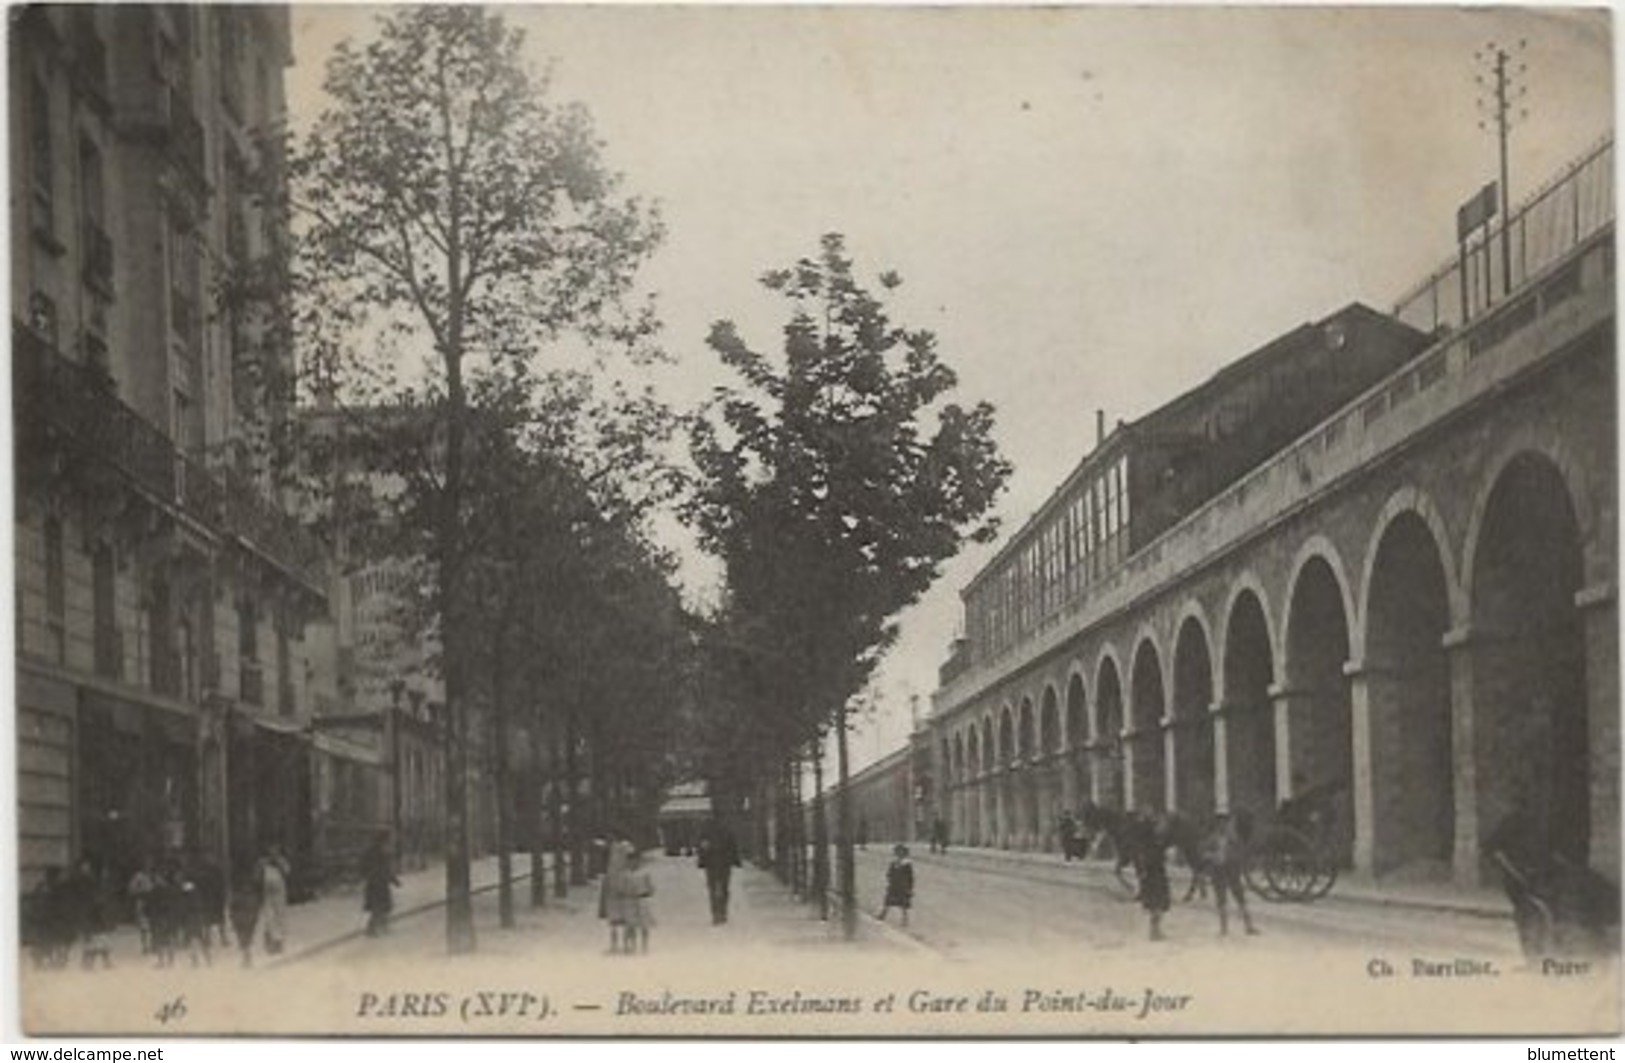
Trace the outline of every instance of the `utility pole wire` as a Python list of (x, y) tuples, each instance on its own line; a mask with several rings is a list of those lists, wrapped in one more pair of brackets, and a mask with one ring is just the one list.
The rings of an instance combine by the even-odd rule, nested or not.
[[(1510, 192), (1508, 151), (1511, 128), (1515, 121), (1527, 120), (1528, 112), (1523, 102), (1527, 95), (1527, 65), (1521, 58), (1526, 48), (1526, 40), (1520, 39), (1510, 49), (1491, 40), (1474, 57), (1485, 69), (1475, 76), (1475, 81), (1488, 96), (1480, 96), (1478, 103), (1481, 116), (1478, 125), (1481, 130), (1494, 129), (1498, 142), (1503, 296), (1509, 294), (1512, 283)], [(1511, 65), (1516, 58), (1516, 68)]]

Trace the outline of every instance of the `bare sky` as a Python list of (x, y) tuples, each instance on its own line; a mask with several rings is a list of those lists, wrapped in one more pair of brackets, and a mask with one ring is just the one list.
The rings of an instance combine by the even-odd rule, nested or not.
[[(645, 276), (666, 321), (664, 344), (680, 361), (659, 381), (672, 402), (691, 406), (723, 379), (703, 341), (711, 320), (733, 318), (757, 348), (773, 347), (785, 312), (755, 281), (762, 272), (814, 252), (822, 232), (843, 232), (862, 272), (896, 268), (907, 281), (894, 303), (903, 323), (934, 330), (967, 400), (987, 398), (998, 407), (1000, 444), (1017, 469), (1000, 509), (1013, 532), (1093, 444), (1096, 408), (1111, 420), (1136, 418), (1284, 331), (1358, 300), (1384, 310), (1453, 252), (1455, 207), (1495, 173), (1495, 140), (1477, 128), (1474, 49), (1525, 40), (1528, 120), (1513, 132), (1510, 184), (1516, 201), (1613, 127), (1612, 35), (1607, 11), (1551, 8), (781, 8), (509, 7), (505, 16), (526, 28), (537, 62), (555, 61), (555, 95), (585, 103), (630, 191), (662, 202), (670, 237)], [(885, 667), (882, 708), (853, 745), (858, 765), (896, 747), (908, 731), (908, 693), (920, 694), (923, 711), (959, 613), (958, 591), (994, 548), (972, 548), (952, 564), (938, 587), (903, 619), (903, 640)], [(367, 28), (374, 10), (362, 7), (297, 7), (289, 102), (297, 112), (320, 106), (320, 70), (334, 41)], [(700, 593), (715, 569), (695, 563), (689, 580)]]

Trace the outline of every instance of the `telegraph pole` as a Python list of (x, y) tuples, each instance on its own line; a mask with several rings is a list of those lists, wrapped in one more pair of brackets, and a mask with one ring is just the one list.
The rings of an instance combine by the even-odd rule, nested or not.
[(1527, 119), (1528, 113), (1522, 102), (1527, 95), (1527, 65), (1521, 58), (1527, 42), (1521, 39), (1510, 49), (1491, 40), (1474, 57), (1484, 68), (1474, 77), (1481, 93), (1479, 100), (1479, 129), (1496, 133), (1498, 143), (1501, 228), (1502, 295), (1510, 293), (1512, 281), (1510, 238), (1511, 221), (1508, 152), (1510, 130), (1515, 120)]

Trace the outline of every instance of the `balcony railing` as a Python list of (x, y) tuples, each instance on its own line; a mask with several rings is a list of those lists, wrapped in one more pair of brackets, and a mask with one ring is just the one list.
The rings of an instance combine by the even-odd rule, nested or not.
[(236, 534), (261, 551), (276, 558), (313, 581), (321, 581), (325, 552), (320, 542), (269, 500), (251, 483), (239, 474), (229, 469), (225, 471), (224, 494), (225, 524)]
[(264, 497), (252, 483), (229, 471), (223, 481), (194, 458), (179, 451), (168, 436), (123, 403), (111, 389), (105, 376), (61, 357), (45, 340), (21, 322), (13, 321), (14, 406), (19, 440), (55, 437), (82, 454), (110, 466), (155, 500), (182, 512), (217, 534), (231, 534), (316, 590), (325, 587), (325, 548), (295, 520)]
[(130, 133), (147, 138), (168, 152), (179, 167), (200, 182), (206, 178), (203, 127), (192, 110), (186, 91), (182, 88), (158, 83), (149, 94), (139, 93), (119, 102), (122, 123)]

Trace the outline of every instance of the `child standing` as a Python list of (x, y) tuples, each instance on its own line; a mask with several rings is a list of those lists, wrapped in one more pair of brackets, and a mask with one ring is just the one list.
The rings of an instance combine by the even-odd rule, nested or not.
[(902, 925), (907, 927), (914, 888), (914, 874), (907, 846), (900, 843), (894, 846), (894, 858), (887, 868), (885, 893), (882, 906), (876, 916), (883, 922), (892, 907), (900, 908)]
[(624, 946), (626, 952), (649, 952), (649, 930), (654, 921), (649, 902), (654, 890), (651, 874), (645, 866), (640, 852), (633, 850), (628, 854), (626, 868), (621, 878)]

